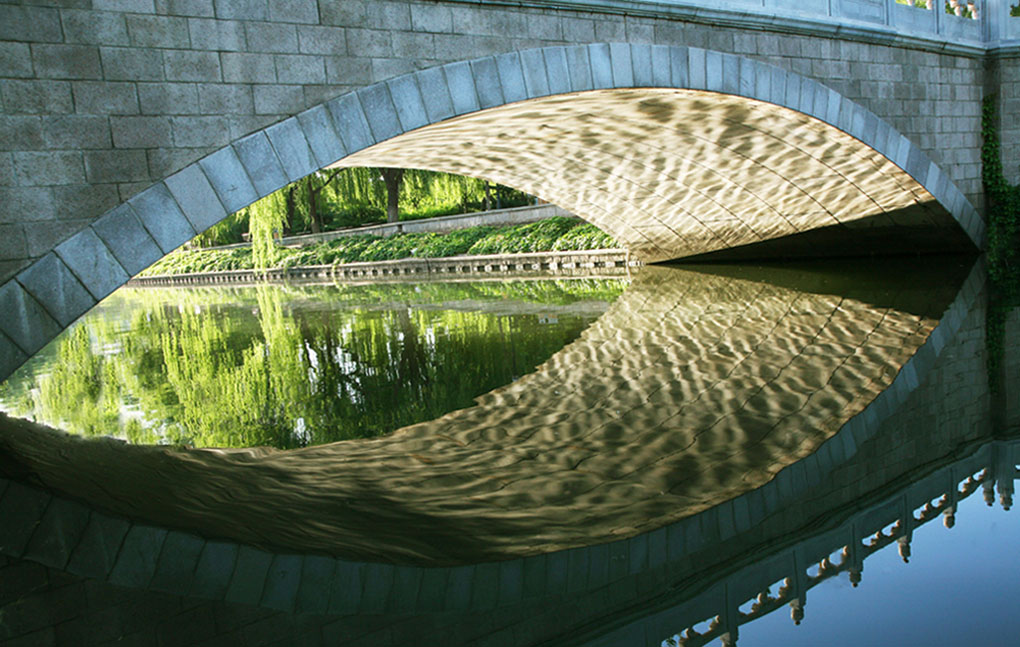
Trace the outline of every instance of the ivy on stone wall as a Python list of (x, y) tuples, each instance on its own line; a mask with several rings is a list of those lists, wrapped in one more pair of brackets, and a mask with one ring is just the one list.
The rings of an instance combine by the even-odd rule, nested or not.
[(989, 285), (989, 300), (987, 318), (988, 365), (990, 382), (993, 392), (998, 392), (999, 368), (1003, 348), (1005, 319), (1011, 309), (1020, 306), (1020, 215), (1020, 186), (1012, 186), (1006, 179), (1001, 161), (996, 104), (997, 99), (994, 95), (984, 98), (982, 117), (982, 178), (986, 194), (987, 210), (987, 254)]

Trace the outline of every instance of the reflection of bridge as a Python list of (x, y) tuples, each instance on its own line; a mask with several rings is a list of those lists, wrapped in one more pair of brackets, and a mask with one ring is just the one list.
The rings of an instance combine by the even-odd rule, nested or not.
[[(54, 487), (67, 465), (52, 469), (64, 459), (47, 454), (44, 447), (10, 429), (5, 435), (7, 481), (0, 481), (0, 514), (7, 521), (0, 532), (0, 551), (21, 563), (42, 563), (51, 568), (56, 582), (68, 572), (100, 581), (89, 584), (91, 591), (108, 591), (113, 584), (154, 591), (134, 595), (143, 611), (159, 605), (196, 605), (196, 599), (214, 600), (199, 607), (224, 627), (254, 613), (243, 604), (261, 605), (263, 616), (295, 636), (355, 632), (363, 621), (343, 614), (387, 614), (380, 619), (379, 631), (412, 633), (420, 643), (448, 644), (450, 634), (473, 639), (510, 627), (496, 642), (515, 642), (513, 626), (531, 636), (552, 638), (573, 627), (578, 631), (598, 617), (603, 628), (630, 622), (627, 608), (649, 609), (664, 589), (711, 569), (730, 569), (739, 555), (761, 554), (767, 546), (802, 537), (807, 523), (869, 498), (869, 492), (887, 492), (890, 480), (922, 470), (962, 443), (988, 434), (988, 397), (956, 388), (962, 373), (971, 384), (980, 384), (984, 374), (983, 356), (971, 347), (984, 331), (980, 310), (968, 311), (978, 295), (981, 273), (975, 271), (943, 320), (887, 390), (807, 458), (787, 466), (764, 486), (751, 490), (735, 488), (750, 464), (741, 465), (730, 479), (725, 461), (713, 463), (710, 455), (695, 456), (718, 482), (719, 503), (658, 530), (594, 545), (504, 561), (466, 564), (452, 568), (422, 568), (334, 559), (310, 549), (306, 554), (257, 548), (228, 539), (222, 526), (204, 537), (108, 513), (111, 505), (137, 520), (138, 509), (130, 491), (116, 489), (109, 479), (82, 475), (95, 460), (105, 475), (146, 469), (145, 451), (129, 451), (141, 464), (102, 470), (109, 444), (56, 442), (80, 457), (71, 461), (65, 495), (38, 490), (40, 481)], [(161, 504), (184, 502), (170, 516), (186, 524), (186, 507), (206, 509), (222, 496), (221, 511), (244, 505), (245, 493), (223, 481), (200, 483), (195, 491), (185, 477), (171, 484), (171, 491), (146, 491), (158, 470), (149, 470), (147, 477), (134, 479), (129, 486)], [(306, 521), (294, 526), (288, 541), (316, 533), (336, 509), (359, 502), (329, 495), (311, 508), (300, 503), (297, 511)], [(647, 301), (666, 287), (660, 283), (655, 291), (637, 289), (629, 300), (618, 302), (616, 318), (625, 311), (658, 322), (670, 304)], [(722, 308), (727, 282), (710, 276), (707, 302), (714, 314), (700, 317), (707, 328), (733, 328)], [(447, 444), (430, 451), (411, 432), (384, 442), (427, 459), (440, 458)], [(820, 314), (811, 304), (816, 295), (804, 295), (786, 303), (795, 306), (789, 326), (792, 331)], [(669, 616), (670, 625), (656, 625), (655, 641), (727, 607), (712, 607), (700, 618)], [(910, 301), (910, 310), (941, 309), (922, 293), (882, 293), (876, 298)], [(493, 456), (486, 470), (498, 477), (516, 471), (508, 457), (479, 449), (478, 460)], [(330, 532), (334, 543), (380, 508), (374, 502), (370, 508), (357, 507), (349, 523)], [(115, 495), (94, 510), (68, 499), (94, 497), (93, 483)], [(259, 451), (231, 458), (246, 464), (245, 480), (261, 471)], [(600, 338), (596, 329), (560, 354), (566, 359)], [(657, 338), (677, 343), (678, 336), (654, 328), (648, 339), (637, 333), (631, 344)], [(427, 523), (411, 518), (395, 525), (403, 535), (408, 527), (428, 533)], [(377, 482), (396, 479), (410, 466), (404, 452), (395, 458), (401, 467)], [(279, 485), (300, 475), (276, 468), (270, 476)], [(802, 413), (833, 433), (841, 423), (806, 413)], [(938, 425), (914, 412), (914, 408), (927, 412), (934, 401)], [(809, 409), (824, 412), (826, 399), (822, 390)], [(412, 510), (429, 511), (428, 496), (412, 502)], [(569, 538), (571, 530), (551, 523), (547, 531)], [(557, 432), (548, 426), (535, 435), (540, 444)], [(616, 445), (626, 464), (640, 455)], [(758, 450), (749, 444), (747, 456), (729, 460), (746, 464)], [(456, 551), (466, 537), (457, 535), (444, 548)], [(291, 452), (278, 464), (283, 469), (301, 457)], [(738, 297), (743, 281), (729, 281), (731, 296)], [(205, 462), (204, 453), (190, 452), (179, 458)], [(488, 543), (493, 529), (483, 522), (480, 537)], [(845, 297), (841, 310), (848, 313), (859, 307)], [(773, 299), (786, 289), (762, 285)], [(796, 385), (809, 373), (795, 372), (787, 377)], [(239, 531), (252, 530), (251, 521), (236, 520)], [(257, 645), (265, 638), (247, 632), (245, 640)], [(108, 613), (133, 615), (128, 604)], [(890, 351), (876, 340), (877, 359)], [(650, 365), (627, 375), (654, 374)], [(538, 535), (525, 549), (551, 540)], [(589, 498), (585, 509), (598, 510), (601, 503)], [(915, 420), (925, 422), (923, 434), (911, 428)], [(497, 399), (516, 392), (512, 387), (492, 395)], [(391, 535), (384, 526), (376, 548)], [(314, 497), (317, 484), (299, 487)], [(440, 468), (418, 461), (438, 477)], [(762, 587), (793, 572), (786, 569)], [(917, 441), (905, 449), (904, 434)], [(685, 297), (698, 302), (688, 285)], [(668, 517), (676, 504), (662, 507)], [(124, 454), (129, 448), (113, 448), (114, 454)], [(95, 623), (104, 622), (97, 606)], [(883, 526), (895, 518), (874, 520)], [(97, 603), (81, 600), (81, 609)], [(904, 314), (890, 316), (892, 325)], [(937, 407), (950, 407), (942, 417)], [(368, 642), (384, 640), (376, 633)], [(790, 432), (778, 429), (780, 440)], [(726, 356), (722, 345), (715, 357)], [(687, 365), (690, 356), (676, 357)], [(789, 429), (802, 427), (794, 419)], [(872, 354), (865, 345), (859, 354)]]
[[(980, 490), (988, 506), (994, 505), (996, 485), (1003, 510), (1010, 510), (1016, 479), (1020, 478), (1020, 441), (992, 441), (972, 451), (967, 456), (937, 470), (888, 497), (854, 513), (836, 528), (822, 532), (774, 555), (760, 559), (731, 573), (715, 584), (674, 607), (592, 641), (589, 645), (614, 645), (643, 633), (647, 640), (631, 644), (653, 644), (656, 628), (679, 622), (683, 627), (664, 642), (685, 647), (705, 645), (719, 637), (724, 645), (736, 645), (739, 627), (789, 604), (792, 618), (798, 625), (804, 616), (808, 590), (826, 580), (846, 572), (855, 587), (861, 581), (865, 559), (895, 542), (904, 561), (909, 560), (912, 533), (917, 528), (942, 516), (947, 529), (955, 525), (956, 504)], [(694, 627), (707, 625), (701, 632)]]
[[(0, 241), (0, 377), (8, 374), (84, 311), (134, 274), (232, 212), (287, 183), (331, 164), (404, 164), (467, 172), (527, 188), (602, 226), (644, 258), (656, 260), (738, 246), (824, 229), (831, 251), (858, 233), (882, 226), (883, 236), (866, 238), (868, 247), (898, 230), (912, 247), (981, 244), (979, 156), (980, 96), (984, 87), (1002, 87), (1001, 113), (1010, 114), (1017, 78), (1017, 27), (1004, 0), (982, 1), (979, 21), (873, 0), (848, 3), (798, 3), (797, 12), (724, 3), (568, 2), (526, 4), (443, 2), (338, 3), (325, 0), (221, 0), (195, 3), (97, 2), (91, 10), (0, 4), (1, 74)], [(1015, 150), (1016, 125), (1004, 119), (1005, 152)]]

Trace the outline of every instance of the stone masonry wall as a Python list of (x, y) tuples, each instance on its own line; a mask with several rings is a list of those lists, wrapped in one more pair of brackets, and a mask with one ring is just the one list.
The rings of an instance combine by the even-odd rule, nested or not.
[(998, 110), (1002, 160), (1005, 176), (1013, 184), (1020, 183), (1020, 57), (1011, 57), (997, 60), (990, 66), (993, 71), (989, 91), (998, 93)]
[(690, 45), (757, 58), (818, 80), (873, 111), (925, 150), (980, 208), (979, 114), (986, 67), (981, 59), (856, 42), (717, 27), (673, 20), (514, 7), (485, 7), (457, 2), (358, 0), (74, 0), (53, 7), (43, 0), (0, 5), (0, 256), (0, 284), (96, 218), (144, 188), (229, 142), (346, 91), (417, 69), (502, 52), (550, 45), (613, 41)]

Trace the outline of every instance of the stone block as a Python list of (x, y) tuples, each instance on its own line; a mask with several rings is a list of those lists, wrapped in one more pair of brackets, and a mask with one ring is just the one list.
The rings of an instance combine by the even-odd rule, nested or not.
[(571, 92), (571, 82), (566, 53), (566, 48), (562, 47), (551, 47), (542, 49), (545, 64), (550, 94), (563, 94)]
[(173, 135), (173, 142), (176, 147), (191, 148), (220, 146), (226, 144), (230, 137), (229, 122), (226, 118), (218, 116), (183, 116), (171, 118), (171, 124)]
[(568, 564), (567, 569), (567, 589), (568, 593), (574, 593), (585, 590), (588, 586), (589, 568), (588, 559), (590, 551), (586, 548), (578, 548), (567, 551)]
[[(445, 74), (442, 68), (437, 67), (424, 70), (415, 75), (420, 88), (429, 122), (434, 123), (451, 117), (455, 114), (453, 104)], [(501, 79), (503, 78), (501, 67)], [(503, 90), (506, 92), (506, 85)]]
[(330, 115), (325, 106), (321, 105), (298, 114), (297, 118), (316, 161), (317, 168), (322, 168), (344, 157), (347, 153), (343, 143), (337, 133)]
[(51, 222), (36, 222), (26, 223), (24, 229), (29, 256), (36, 259), (49, 252), (55, 246), (79, 231), (88, 224), (88, 220), (78, 219)]
[(595, 88), (592, 76), (592, 64), (589, 58), (589, 48), (580, 44), (576, 46), (563, 48), (563, 53), (567, 63), (567, 75), (570, 79), (570, 91), (577, 92)]
[(0, 225), (0, 258), (7, 259), (24, 259), (29, 257), (27, 241), (23, 226), (19, 224), (17, 225)]
[(544, 57), (541, 50), (532, 49), (519, 52), (526, 92), (529, 98), (546, 96), (550, 93), (548, 77)]
[(393, 613), (408, 613), (416, 611), (423, 577), (423, 569), (415, 566), (397, 566), (394, 570), (394, 581), (387, 604), (387, 611)]
[(493, 609), (499, 604), (500, 564), (494, 563), (483, 563), (475, 566), (472, 586), (471, 609), (475, 611), (481, 611)]
[(98, 150), (85, 152), (84, 156), (86, 177), (90, 183), (139, 182), (148, 180), (147, 159), (145, 151), (141, 150)]
[(165, 183), (178, 204), (196, 232), (202, 232), (220, 221), (228, 215), (203, 171), (201, 166), (193, 163), (166, 179)]
[(612, 88), (614, 86), (613, 69), (609, 45), (602, 43), (588, 45), (588, 56), (591, 69), (592, 83), (594, 89)]
[(387, 85), (400, 122), (400, 127), (404, 132), (412, 130), (428, 124), (429, 120), (422, 95), (414, 75), (404, 75), (388, 81)]
[(206, 542), (197, 536), (177, 531), (169, 531), (165, 539), (156, 566), (154, 574), (149, 584), (150, 589), (178, 595), (184, 595), (191, 589), (200, 556)]
[(431, 613), (443, 611), (449, 570), (445, 568), (424, 568), (423, 571), (417, 599), (415, 605), (416, 613)]
[(128, 274), (92, 228), (87, 228), (55, 247), (55, 252), (80, 281), (97, 302), (128, 281)]
[(164, 79), (163, 62), (163, 55), (161, 51), (144, 49), (111, 47), (100, 47), (100, 55), (104, 79), (108, 81), (159, 81)]
[(25, 113), (30, 114), (65, 114), (73, 112), (73, 105), (70, 82), (62, 81), (44, 81), (0, 80), (0, 98), (3, 102), (4, 110), (7, 114)]
[(118, 148), (146, 148), (169, 147), (172, 143), (172, 133), (170, 120), (164, 117), (146, 116), (122, 116), (110, 118), (111, 128), (114, 146)]
[(155, 573), (159, 557), (167, 534), (167, 530), (143, 525), (134, 525), (128, 530), (109, 576), (109, 581), (114, 584), (136, 588), (146, 588)]
[(45, 147), (41, 124), (41, 118), (37, 116), (16, 116), (0, 115), (0, 150), (37, 150)]
[(235, 565), (238, 560), (239, 549), (235, 544), (215, 541), (207, 541), (201, 552), (194, 572), (194, 576), (189, 592), (189, 596), (218, 600), (223, 599), (231, 582), (231, 578), (235, 576)]
[(103, 216), (92, 225), (97, 234), (104, 242), (129, 275), (133, 276), (164, 256), (163, 252), (140, 222), (130, 205), (123, 204)]
[(328, 613), (334, 615), (354, 613), (359, 607), (361, 599), (364, 564), (338, 560), (330, 589)]
[(631, 46), (625, 43), (611, 43), (609, 46), (614, 87), (633, 87), (635, 82)]
[(199, 112), (208, 115), (253, 114), (253, 107), (252, 88), (246, 85), (224, 84), (197, 84)]
[(180, 209), (166, 185), (160, 182), (137, 194), (128, 201), (140, 220), (164, 253), (168, 253), (193, 238), (197, 234), (189, 221)]
[(303, 557), (296, 555), (275, 555), (266, 577), (260, 602), (260, 606), (278, 609), (287, 612), (293, 612), (300, 586), (303, 567)]
[(71, 84), (76, 112), (80, 115), (85, 114), (106, 115), (133, 115), (139, 113), (139, 103), (135, 84), (128, 82), (104, 82), (82, 81)]
[(66, 327), (95, 304), (96, 300), (85, 288), (57, 255), (51, 252), (40, 259), (18, 274), (17, 280), (46, 310), (61, 327)]
[(27, 7), (9, 4), (0, 5), (0, 41), (23, 41), (36, 43), (55, 42), (61, 42), (63, 37), (59, 12), (55, 9), (36, 6)]
[[(494, 57), (496, 72), (499, 78), (500, 92), (505, 102), (510, 103), (527, 99), (528, 96), (519, 54), (515, 51)], [(429, 100), (427, 93), (425, 101)]]
[(497, 605), (504, 606), (520, 603), (524, 594), (524, 561), (520, 559), (506, 560), (499, 563), (499, 588)]
[(332, 558), (323, 556), (306, 556), (303, 560), (302, 570), (300, 578), (300, 586), (297, 593), (294, 609), (296, 613), (309, 613), (322, 615), (327, 612), (331, 588), (336, 568), (336, 560)]
[(455, 115), (459, 115), (479, 110), (478, 96), (475, 88), (473, 76), (468, 62), (459, 62), (446, 65), (442, 67), (446, 79)]
[(297, 27), (298, 52), (303, 54), (338, 55), (345, 55), (347, 51), (346, 31), (339, 27), (312, 25), (303, 25)]
[(242, 53), (223, 52), (220, 56), (222, 67), (223, 81), (229, 83), (275, 83), (277, 79), (275, 63), (271, 54)]
[(442, 5), (425, 5), (413, 4), (411, 8), (411, 27), (415, 31), (438, 33), (447, 33), (453, 31), (453, 17), (450, 8)]
[[(26, 549), (33, 534), (43, 518), (46, 510), (50, 503), (51, 497), (43, 491), (23, 485), (12, 480), (7, 486), (0, 501), (0, 518), (3, 522), (0, 526), (0, 551), (10, 556), (20, 557)], [(0, 292), (0, 304), (4, 300), (2, 292)]]
[(655, 87), (652, 63), (652, 52), (651, 45), (645, 44), (632, 44), (630, 46), (630, 56), (631, 60), (633, 84), (637, 87)]
[[(372, 145), (376, 142), (358, 94), (351, 93), (329, 101), (326, 105), (336, 132), (339, 136), (343, 146), (343, 156)], [(390, 114), (385, 117), (376, 117), (375, 127), (380, 130), (380, 137), (392, 132), (391, 128), (400, 128), (392, 103), (389, 108)], [(388, 99), (388, 92), (385, 97), (367, 98), (373, 109), (377, 108), (381, 109), (385, 105), (383, 99)]]
[(504, 101), (497, 67), (494, 57), (487, 57), (469, 62), (479, 100), (480, 107), (483, 109), (496, 106), (503, 105)]
[(198, 18), (191, 18), (187, 20), (188, 31), (192, 48), (205, 50), (238, 52), (246, 49), (246, 41), (244, 23), (235, 21), (228, 21)]
[(224, 207), (228, 213), (233, 213), (247, 206), (258, 199), (258, 195), (242, 164), (238, 158), (233, 148), (228, 146), (210, 155), (199, 162)]
[(288, 183), (288, 179), (265, 133), (259, 132), (239, 140), (233, 145), (242, 164), (245, 168), (254, 188), (260, 197), (270, 194)]
[[(16, 371), (25, 362), (29, 359), (28, 355), (23, 352), (8, 336), (0, 332), (0, 380), (4, 380)], [(0, 491), (2, 491), (2, 486), (0, 486)]]
[(133, 46), (145, 48), (186, 48), (191, 46), (187, 18), (150, 15), (128, 15), (126, 18), (129, 37)]
[(274, 56), (277, 78), (289, 83), (302, 84), (325, 84), (327, 78), (323, 57), (315, 55), (282, 54)]
[(68, 9), (61, 11), (61, 16), (65, 42), (83, 44), (124, 46), (130, 43), (124, 14), (85, 10)]
[(245, 22), (246, 41), (249, 51), (271, 53), (292, 53), (298, 51), (297, 31), (294, 25), (275, 23), (267, 23)]
[(262, 597), (264, 586), (268, 573), (273, 561), (273, 556), (263, 551), (241, 545), (236, 558), (236, 567), (225, 591), (225, 599), (229, 602), (247, 604), (257, 604)]
[(66, 570), (76, 575), (96, 579), (105, 580), (112, 568), (122, 543), (131, 525), (127, 521), (92, 512), (87, 525), (67, 564)]
[(382, 613), (386, 608), (387, 603), (394, 581), (394, 567), (389, 564), (370, 563), (365, 565), (362, 580), (363, 584), (362, 595), (359, 607), (359, 613), (368, 614), (375, 614)]
[(392, 53), (391, 32), (384, 30), (356, 29), (346, 28), (347, 52), (352, 56), (361, 57), (389, 57)]
[(222, 19), (230, 19), (256, 21), (265, 21), (268, 17), (268, 8), (266, 0), (214, 0), (215, 17)]
[(137, 83), (138, 104), (140, 112), (146, 115), (171, 115), (192, 114), (198, 112), (198, 85), (191, 83)]
[(0, 42), (0, 77), (11, 78), (30, 78), (34, 76), (32, 65), (31, 53), (28, 45), (24, 43), (10, 42)]
[(436, 59), (435, 41), (437, 37), (433, 34), (412, 32), (393, 32), (391, 40), (392, 56), (408, 59)]
[(222, 80), (219, 57), (215, 52), (202, 52), (183, 50), (167, 50), (163, 54), (165, 78), (169, 81), (212, 82), (218, 82)]
[(154, 13), (155, 11), (153, 0), (93, 0), (92, 5), (93, 9), (103, 11), (109, 11), (133, 13)]
[(605, 544), (588, 547), (588, 562), (589, 568), (587, 586), (588, 589), (600, 588), (609, 583), (609, 547)]
[(80, 184), (85, 183), (85, 175), (82, 154), (76, 151), (55, 151), (53, 152), (14, 152), (12, 158), (16, 182), (24, 186), (38, 186)]
[(475, 566), (462, 566), (449, 569), (443, 608), (448, 611), (465, 611), (471, 608), (472, 592)]
[(274, 22), (284, 22), (314, 24), (319, 23), (319, 10), (317, 0), (268, 0), (269, 21)]
[(266, 134), (281, 163), (289, 181), (295, 181), (302, 178), (318, 169), (318, 165), (308, 144), (297, 118), (290, 118), (267, 129)]
[(304, 108), (306, 104), (305, 100), (304, 87), (300, 85), (257, 85), (253, 87), (254, 109), (255, 114), (266, 115), (275, 115), (296, 113)]

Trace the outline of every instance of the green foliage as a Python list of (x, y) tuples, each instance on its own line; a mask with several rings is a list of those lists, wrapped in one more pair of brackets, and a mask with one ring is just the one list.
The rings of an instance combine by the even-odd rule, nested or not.
[[(206, 288), (193, 290), (119, 290), (0, 387), (0, 406), (11, 412), (85, 435), (116, 435), (134, 442), (228, 447), (266, 445), (284, 448), (381, 434), (471, 405), (472, 399), (533, 369), (580, 333), (598, 310), (589, 315), (561, 314), (557, 325), (542, 324), (537, 314), (523, 314), (505, 306), (508, 300), (571, 304), (583, 300), (611, 301), (624, 290), (624, 281), (544, 281), (309, 287)], [(496, 302), (491, 311), (478, 302)], [(455, 304), (475, 303), (469, 310)]]
[[(556, 217), (529, 224), (504, 227), (480, 226), (463, 229), (444, 234), (432, 233), (412, 233), (398, 234), (385, 238), (374, 236), (348, 236), (304, 247), (272, 247), (273, 267), (287, 268), (312, 265), (325, 265), (354, 262), (393, 260), (405, 258), (434, 258), (467, 254), (521, 253), (553, 250), (562, 251), (614, 248), (618, 245), (611, 237), (592, 225), (569, 218)], [(172, 253), (143, 272), (142, 276), (166, 275), (256, 268), (252, 250), (245, 248), (229, 249), (215, 249), (183, 250)]]
[(481, 239), (474, 243), (468, 251), (469, 254), (494, 254), (551, 251), (558, 240), (570, 230), (579, 224), (578, 220), (562, 217), (553, 217), (529, 224), (505, 228)]
[(1010, 14), (1008, 14), (1012, 17), (1020, 17), (1020, 4), (1018, 4), (1010, 7)]
[(1013, 308), (1020, 306), (1020, 215), (1020, 186), (1011, 186), (1005, 178), (1001, 160), (995, 96), (989, 96), (983, 101), (982, 124), (982, 178), (987, 198), (987, 257), (989, 281), (989, 297), (986, 340), (988, 351), (989, 380), (994, 393), (999, 389), (999, 367), (1003, 350), (1005, 319)]
[[(259, 258), (271, 258), (274, 252), (266, 242), (275, 228), (287, 235), (305, 232), (311, 228), (310, 200), (314, 187), (324, 187), (315, 193), (316, 207), (326, 231), (383, 222), (386, 218), (386, 189), (378, 168), (350, 167), (332, 171), (320, 171), (285, 187), (254, 204), (232, 215), (195, 239), (196, 246), (205, 247), (241, 242), (244, 231), (250, 231), (254, 243), (257, 235), (262, 242)], [(484, 210), (486, 196), (484, 180), (428, 170), (409, 169), (404, 172), (399, 198), (400, 220), (412, 220)], [(490, 185), (491, 206), (511, 207), (529, 204), (532, 199), (528, 194), (500, 185)], [(290, 199), (292, 221), (288, 221), (288, 194)]]

